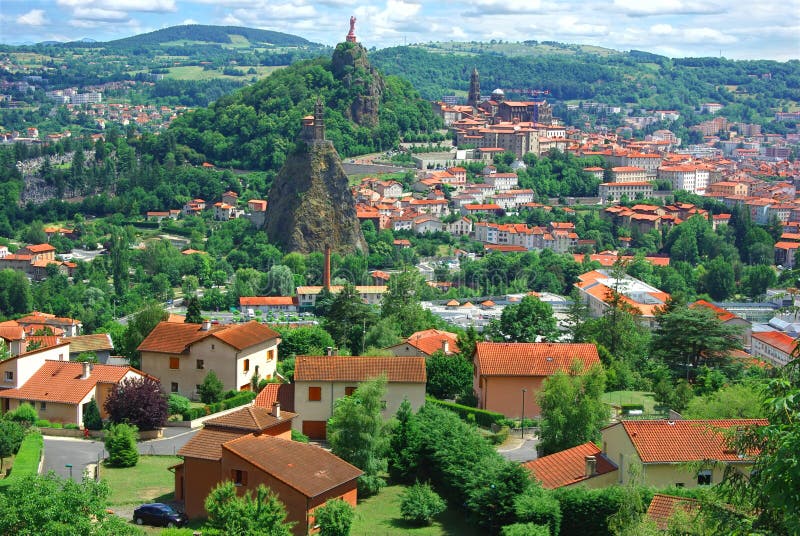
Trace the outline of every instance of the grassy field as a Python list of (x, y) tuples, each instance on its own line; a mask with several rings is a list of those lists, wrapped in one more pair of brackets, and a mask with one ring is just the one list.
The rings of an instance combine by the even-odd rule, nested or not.
[(467, 522), (462, 512), (449, 508), (434, 521), (431, 526), (421, 527), (407, 524), (400, 515), (400, 494), (403, 490), (404, 486), (394, 485), (383, 489), (378, 495), (360, 502), (356, 510), (355, 519), (350, 532), (351, 536), (406, 536), (476, 536), (483, 533)]
[[(253, 76), (264, 77), (283, 67), (269, 66), (255, 66), (256, 75), (247, 75), (239, 77), (224, 75), (221, 71), (215, 70), (205, 70), (200, 66), (180, 66), (170, 68), (167, 77), (179, 80), (206, 80), (220, 78), (247, 81)], [(250, 66), (236, 66), (245, 72), (250, 69)]]
[(602, 397), (603, 402), (618, 406), (624, 404), (643, 404), (645, 413), (655, 413), (654, 406), (656, 405), (652, 392), (634, 391), (616, 391), (604, 393)]
[(141, 456), (137, 465), (131, 468), (109, 468), (101, 465), (100, 477), (107, 482), (111, 490), (109, 504), (111, 508), (122, 506), (137, 506), (142, 503), (153, 502), (164, 502), (172, 499), (174, 491), (174, 475), (167, 468), (183, 461), (177, 456)]

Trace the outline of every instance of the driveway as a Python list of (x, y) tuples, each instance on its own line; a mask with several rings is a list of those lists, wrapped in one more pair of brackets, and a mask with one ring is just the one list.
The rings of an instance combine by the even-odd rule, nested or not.
[(510, 461), (521, 462), (525, 462), (537, 459), (537, 454), (536, 447), (539, 442), (539, 437), (530, 433), (526, 433), (523, 438), (519, 438), (519, 431), (512, 431), (508, 439), (502, 444), (498, 446), (497, 451), (505, 458)]
[[(94, 466), (107, 456), (103, 442), (99, 440), (68, 438), (44, 436), (45, 461), (42, 472), (53, 471), (63, 477), (71, 477), (77, 481), (89, 465)], [(164, 437), (160, 439), (138, 442), (139, 453), (143, 455), (175, 455), (180, 448), (189, 441), (199, 429), (168, 427), (164, 429)]]

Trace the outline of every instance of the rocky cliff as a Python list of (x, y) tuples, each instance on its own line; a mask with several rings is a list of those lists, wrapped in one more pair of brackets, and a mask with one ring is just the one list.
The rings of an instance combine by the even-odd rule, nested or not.
[(323, 250), (329, 244), (333, 250), (342, 253), (367, 252), (367, 247), (357, 216), (353, 197), (338, 154), (330, 141), (318, 140), (310, 143), (300, 142), (297, 151), (289, 155), (283, 167), (276, 177), (269, 193), (265, 227), (270, 242), (279, 245), (284, 251), (306, 253)]
[(374, 126), (378, 124), (380, 105), (385, 86), (382, 76), (368, 61), (366, 49), (359, 43), (345, 42), (338, 44), (332, 56), (332, 71), (335, 78), (341, 81), (346, 88), (355, 94), (352, 103), (347, 111), (347, 117), (358, 125), (367, 126)]

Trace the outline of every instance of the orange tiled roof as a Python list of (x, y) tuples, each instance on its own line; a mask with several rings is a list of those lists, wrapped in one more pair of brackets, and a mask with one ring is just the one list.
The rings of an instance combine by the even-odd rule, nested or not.
[(340, 356), (297, 356), (295, 366), (295, 381), (364, 381), (385, 374), (389, 382), (426, 383), (425, 357), (374, 357), (360, 356), (356, 357)]
[(94, 352), (97, 351), (109, 350), (110, 351), (114, 349), (112, 340), (110, 335), (105, 333), (85, 335), (64, 338), (63, 340), (70, 343), (70, 353)]
[(695, 308), (698, 307), (704, 307), (714, 312), (718, 319), (722, 322), (726, 322), (737, 317), (736, 315), (725, 309), (717, 306), (711, 303), (704, 300), (698, 300), (689, 307)]
[(222, 445), (222, 449), (236, 455), (310, 498), (318, 496), (336, 487), (352, 481), (364, 473), (359, 469), (318, 446), (264, 435), (260, 436), (247, 435)]
[(549, 376), (559, 371), (568, 372), (576, 359), (582, 363), (584, 372), (600, 362), (596, 346), (589, 343), (509, 343), (477, 342), (475, 350), (475, 360), (478, 374), (492, 376)]
[(239, 300), (241, 306), (286, 306), (297, 305), (297, 298), (290, 296), (256, 296), (248, 297), (242, 296)]
[(406, 342), (426, 354), (430, 355), (437, 351), (442, 349), (443, 342), (447, 341), (450, 353), (458, 353), (459, 351), (457, 344), (457, 335), (452, 333), (435, 329), (430, 329), (414, 333), (407, 338)]
[(89, 378), (81, 379), (83, 372), (83, 363), (66, 361), (54, 361), (48, 360), (24, 385), (19, 388), (0, 391), (0, 397), (17, 399), (56, 402), (71, 404), (76, 404), (81, 402), (97, 383), (117, 383), (130, 371), (144, 374), (127, 366), (93, 364)]
[(767, 425), (767, 419), (721, 419), (719, 420), (679, 420), (675, 421), (659, 420), (626, 420), (611, 426), (622, 426), (630, 439), (643, 463), (666, 463), (711, 460), (736, 462), (742, 460), (735, 450), (729, 449), (720, 430), (757, 425)]
[(796, 340), (790, 336), (782, 332), (776, 331), (768, 331), (766, 332), (761, 332), (753, 333), (752, 337), (764, 343), (774, 347), (788, 354), (790, 354), (795, 350)]
[(274, 402), (278, 401), (279, 391), (281, 384), (277, 383), (268, 383), (258, 394), (254, 400), (253, 405), (259, 407), (271, 409)]
[(542, 487), (546, 489), (553, 489), (573, 484), (591, 478), (586, 475), (585, 456), (596, 456), (596, 472), (593, 476), (605, 474), (617, 470), (617, 466), (603, 455), (601, 449), (591, 442), (587, 443), (522, 464), (542, 483)]
[(220, 460), (222, 455), (222, 443), (236, 439), (242, 436), (242, 430), (211, 429), (203, 428), (196, 434), (182, 447), (178, 450), (177, 454), (186, 458), (197, 458), (209, 460)]
[(146, 351), (162, 353), (184, 353), (190, 345), (208, 336), (212, 336), (239, 350), (250, 347), (270, 339), (278, 338), (279, 334), (270, 328), (256, 321), (252, 321), (244, 324), (233, 324), (213, 326), (207, 331), (202, 329), (202, 324), (175, 323), (162, 321), (151, 332), (138, 347), (138, 351)]
[(684, 511), (688, 514), (695, 513), (700, 507), (700, 503), (696, 499), (660, 494), (656, 493), (653, 497), (647, 511), (646, 515), (651, 521), (655, 522), (658, 530), (665, 530), (669, 528), (669, 520), (675, 513), (678, 508)]
[(209, 420), (204, 423), (206, 428), (212, 428), (218, 430), (238, 430), (242, 433), (255, 432), (260, 432), (284, 422), (291, 421), (297, 414), (282, 410), (280, 418), (273, 417), (271, 408), (249, 405), (238, 410)]

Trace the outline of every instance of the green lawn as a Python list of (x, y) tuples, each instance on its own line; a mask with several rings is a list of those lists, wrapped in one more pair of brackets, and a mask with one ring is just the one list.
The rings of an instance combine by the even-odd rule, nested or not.
[[(251, 74), (239, 77), (224, 75), (221, 71), (215, 70), (204, 70), (202, 66), (178, 66), (169, 68), (169, 73), (165, 77), (180, 80), (191, 80), (228, 79), (235, 79), (247, 82), (253, 76), (260, 78), (264, 77), (282, 67), (278, 66), (253, 66), (257, 72), (256, 76)], [(236, 66), (245, 72), (251, 67), (249, 66)]]
[(645, 413), (655, 413), (654, 405), (656, 405), (652, 392), (636, 391), (616, 391), (603, 393), (602, 401), (612, 405), (619, 406), (623, 404), (643, 404)]
[(119, 506), (137, 505), (149, 502), (164, 502), (172, 499), (174, 491), (174, 474), (167, 469), (183, 460), (177, 456), (140, 456), (138, 464), (131, 468), (110, 468), (101, 465), (100, 477), (107, 482), (111, 490), (109, 505), (112, 509)]
[(476, 536), (483, 533), (467, 522), (463, 513), (452, 508), (447, 510), (436, 519), (432, 525), (424, 527), (419, 527), (407, 524), (400, 515), (400, 494), (405, 486), (394, 485), (383, 488), (378, 495), (359, 502), (350, 534), (354, 536), (395, 536)]

